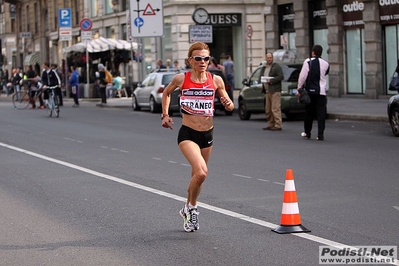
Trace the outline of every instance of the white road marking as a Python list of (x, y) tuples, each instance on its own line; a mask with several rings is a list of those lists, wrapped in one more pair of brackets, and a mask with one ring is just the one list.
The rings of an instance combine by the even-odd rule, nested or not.
[(272, 182), (275, 184), (282, 185), (286, 185), (284, 183), (276, 182)]
[(256, 179), (259, 181), (266, 182), (271, 182), (268, 180), (260, 179)]
[(192, 165), (183, 163), (180, 165), (185, 166), (192, 167), (190, 166)]
[(157, 160), (161, 160), (161, 158), (152, 157), (154, 158), (151, 159)]
[(118, 150), (121, 152), (125, 153), (129, 153), (129, 151), (123, 150)]
[(105, 146), (99, 146), (102, 148), (107, 149), (109, 147)]
[(399, 211), (399, 206), (393, 206), (395, 209)]
[(176, 164), (178, 162), (172, 161), (167, 161), (170, 163)]
[(241, 177), (249, 179), (253, 178), (252, 177), (243, 175), (235, 174), (233, 174), (234, 176)]
[[(0, 146), (41, 159), (61, 165), (86, 173), (112, 181), (149, 192), (158, 195), (185, 203), (186, 202), (186, 198), (166, 192), (132, 182), (113, 176), (105, 174), (83, 167), (59, 160), (36, 153), (0, 142)], [(245, 215), (200, 202), (198, 202), (198, 205), (205, 209), (212, 211), (255, 224), (272, 229), (278, 228), (278, 225)], [(298, 234), (292, 234), (292, 235), (325, 245), (340, 248), (358, 249), (355, 247), (351, 246), (313, 235), (306, 233), (300, 233)], [(399, 262), (396, 258), (392, 265), (399, 265)]]

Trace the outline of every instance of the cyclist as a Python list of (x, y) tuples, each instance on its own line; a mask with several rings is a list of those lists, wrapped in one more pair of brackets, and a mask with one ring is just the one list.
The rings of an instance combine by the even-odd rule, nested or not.
[(30, 103), (32, 104), (32, 107), (30, 108), (35, 109), (36, 107), (35, 102), (36, 86), (35, 86), (37, 82), (36, 77), (37, 76), (34, 71), (32, 65), (28, 65), (30, 66), (27, 66), (25, 75), (24, 76), (24, 82), (27, 87), (28, 87), (30, 99)]
[[(49, 62), (45, 62), (44, 61), (43, 66), (44, 69), (42, 73), (41, 80), (43, 85), (43, 89), (45, 89), (47, 88), (45, 87), (61, 86), (61, 81), (56, 71), (51, 68)], [(44, 99), (48, 99), (48, 91), (46, 90), (44, 92)], [(44, 105), (42, 108), (42, 106), (39, 108), (44, 109)]]

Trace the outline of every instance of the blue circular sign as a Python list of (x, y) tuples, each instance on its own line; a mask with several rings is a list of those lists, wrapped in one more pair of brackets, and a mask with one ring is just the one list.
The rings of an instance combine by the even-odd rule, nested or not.
[(141, 17), (137, 17), (134, 21), (135, 26), (139, 28), (143, 26), (144, 25), (144, 21)]
[(80, 22), (80, 26), (81, 30), (86, 31), (87, 31), (91, 30), (92, 26), (93, 25), (91, 20), (88, 18), (83, 18)]

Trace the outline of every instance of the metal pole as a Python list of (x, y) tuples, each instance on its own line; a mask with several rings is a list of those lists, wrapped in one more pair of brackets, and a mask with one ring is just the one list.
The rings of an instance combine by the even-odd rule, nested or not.
[[(89, 90), (90, 88), (89, 68), (89, 59), (88, 46), (88, 42), (86, 39), (86, 68), (87, 82), (86, 87), (87, 85), (85, 92), (87, 91), (91, 91)], [(83, 95), (88, 98), (89, 96), (87, 95)]]
[(252, 38), (250, 38), (250, 73), (252, 73)]

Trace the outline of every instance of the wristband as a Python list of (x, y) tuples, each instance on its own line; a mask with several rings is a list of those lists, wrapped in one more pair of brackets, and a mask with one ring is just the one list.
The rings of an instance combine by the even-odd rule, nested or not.
[(166, 117), (170, 117), (169, 116), (168, 114), (161, 114), (161, 120)]

